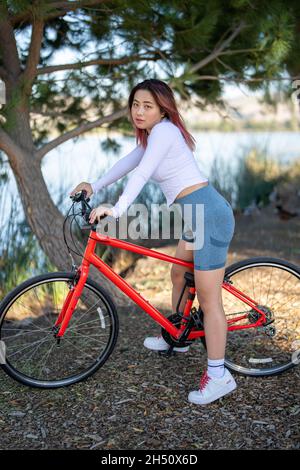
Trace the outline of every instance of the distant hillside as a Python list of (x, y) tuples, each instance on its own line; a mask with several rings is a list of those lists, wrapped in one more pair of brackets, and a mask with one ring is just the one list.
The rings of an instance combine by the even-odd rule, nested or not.
[(259, 98), (252, 96), (242, 96), (240, 97), (231, 99), (226, 101), (227, 105), (225, 109), (220, 110), (210, 105), (204, 112), (195, 106), (188, 106), (181, 105), (182, 114), (188, 126), (195, 130), (207, 129), (224, 130), (242, 130), (246, 129), (261, 130), (283, 130), (300, 131), (300, 113), (299, 109), (292, 99), (288, 102), (278, 102), (276, 109), (266, 104), (260, 102)]

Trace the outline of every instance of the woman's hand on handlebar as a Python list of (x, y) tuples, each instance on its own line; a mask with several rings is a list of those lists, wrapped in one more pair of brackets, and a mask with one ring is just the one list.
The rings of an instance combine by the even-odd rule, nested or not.
[(86, 197), (88, 198), (93, 194), (93, 190), (91, 184), (86, 182), (82, 182), (75, 187), (70, 194), (71, 197), (75, 195), (75, 193), (79, 192), (80, 191), (85, 190), (87, 194)]
[(100, 206), (93, 209), (90, 214), (90, 218), (89, 220), (92, 225), (96, 219), (100, 220), (101, 217), (109, 215), (109, 216), (113, 216), (113, 214), (112, 210), (108, 208), (103, 206)]

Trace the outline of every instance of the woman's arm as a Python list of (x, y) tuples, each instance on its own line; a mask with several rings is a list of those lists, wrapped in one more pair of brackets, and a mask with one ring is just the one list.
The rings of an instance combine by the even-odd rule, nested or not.
[(139, 163), (145, 151), (143, 147), (139, 145), (135, 149), (115, 163), (113, 167), (102, 177), (93, 183), (91, 185), (94, 194), (102, 188), (107, 186), (118, 180), (136, 167)]
[(167, 126), (163, 123), (153, 127), (148, 138), (147, 147), (141, 161), (134, 172), (130, 177), (124, 190), (123, 193), (116, 204), (112, 209), (113, 217), (118, 218), (124, 213), (140, 192), (146, 183), (159, 165), (162, 160), (168, 152), (176, 136), (176, 129), (172, 127)]

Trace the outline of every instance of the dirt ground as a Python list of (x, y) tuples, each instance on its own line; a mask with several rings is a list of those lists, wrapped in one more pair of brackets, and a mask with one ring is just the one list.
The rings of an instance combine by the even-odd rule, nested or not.
[[(234, 393), (203, 408), (187, 402), (188, 391), (197, 389), (200, 374), (206, 363), (206, 354), (200, 342), (194, 343), (187, 354), (178, 354), (169, 360), (143, 348), (144, 335), (158, 334), (159, 330), (154, 322), (138, 307), (133, 303), (128, 307), (119, 310), (120, 332), (116, 348), (107, 362), (95, 375), (86, 381), (64, 389), (50, 390), (31, 389), (18, 384), (0, 371), (0, 449), (224, 449), (300, 449), (299, 366), (278, 376), (258, 378), (235, 375), (238, 387)], [(300, 265), (300, 217), (282, 221), (268, 208), (260, 216), (236, 216), (236, 232), (231, 244), (227, 265), (245, 258), (265, 255), (285, 259)], [(168, 314), (171, 299), (170, 264), (150, 259), (139, 259), (135, 271), (125, 279), (131, 284), (148, 300)], [(168, 246), (159, 250), (173, 255), (177, 246)]]

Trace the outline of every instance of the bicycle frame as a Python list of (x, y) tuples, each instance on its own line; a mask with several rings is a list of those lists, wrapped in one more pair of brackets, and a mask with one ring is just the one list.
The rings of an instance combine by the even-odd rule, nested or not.
[[(148, 248), (143, 247), (111, 237), (100, 234), (91, 229), (82, 262), (77, 271), (78, 277), (78, 281), (69, 291), (61, 311), (55, 324), (56, 334), (56, 338), (61, 338), (65, 332), (89, 274), (90, 264), (94, 266), (117, 287), (129, 297), (138, 305), (172, 336), (178, 341), (186, 326), (185, 322), (178, 328), (173, 324), (158, 310), (100, 258), (95, 253), (95, 248), (97, 243), (108, 245), (171, 263), (187, 267), (193, 269), (194, 264), (175, 257), (164, 254)], [(241, 292), (241, 291), (230, 285), (230, 281), (226, 281), (225, 275), (222, 287), (229, 292), (244, 302), (259, 313), (260, 315), (257, 321), (248, 325), (231, 325), (247, 317), (247, 313), (234, 318), (228, 321), (228, 331), (238, 330), (263, 326), (267, 321), (265, 313), (259, 309), (257, 302)], [(196, 287), (189, 286), (189, 295), (183, 313), (183, 318), (188, 320), (196, 292)], [(186, 340), (192, 340), (205, 335), (204, 331), (194, 331), (192, 330)]]

